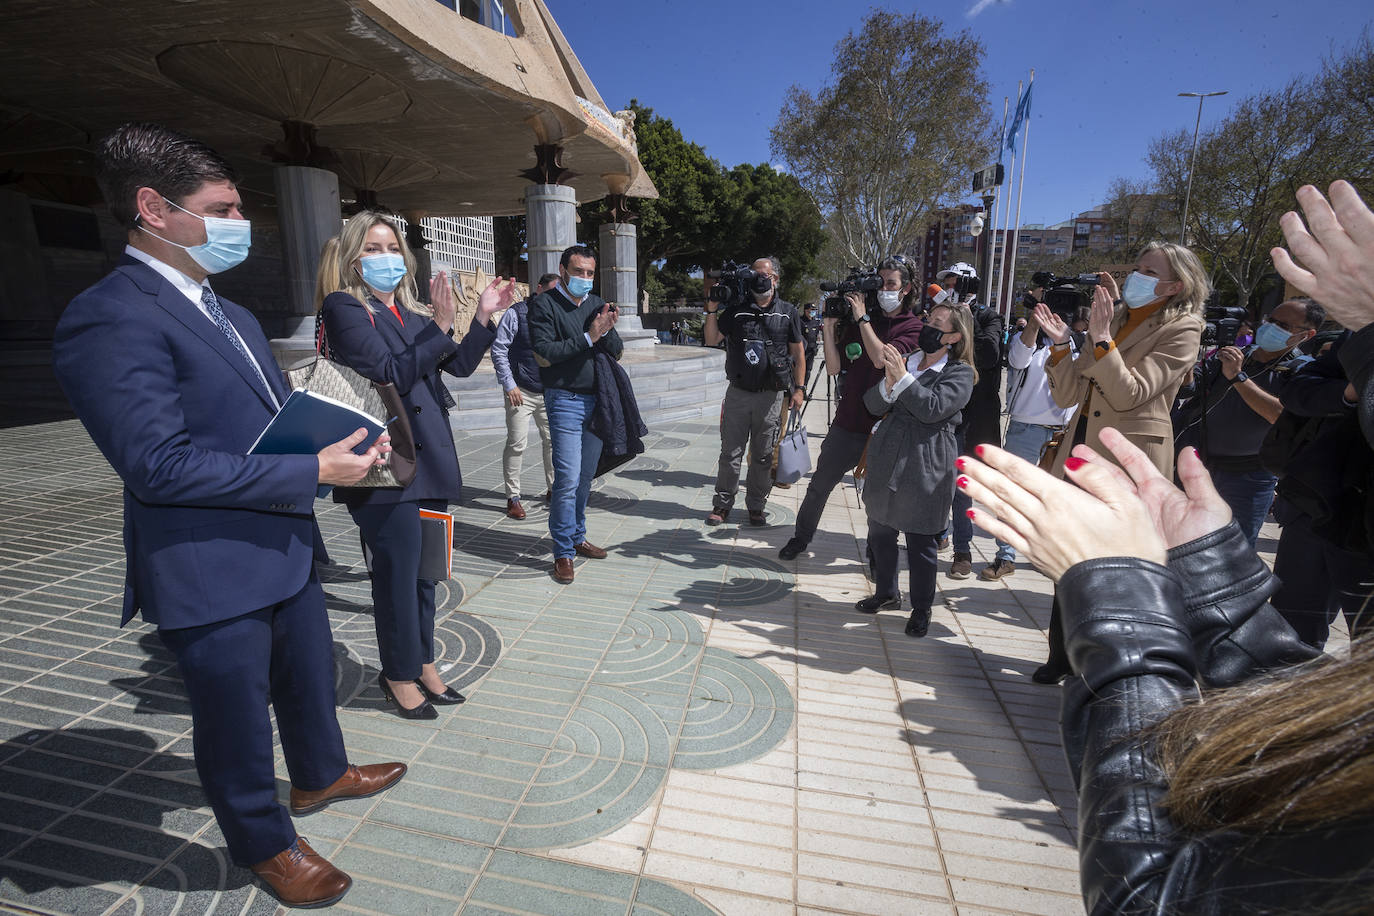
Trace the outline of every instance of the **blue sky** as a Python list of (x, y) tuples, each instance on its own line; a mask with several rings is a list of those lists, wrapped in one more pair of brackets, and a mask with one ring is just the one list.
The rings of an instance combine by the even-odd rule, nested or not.
[[(1101, 203), (1114, 176), (1142, 177), (1148, 141), (1166, 130), (1194, 127), (1197, 100), (1177, 98), (1178, 91), (1228, 90), (1229, 95), (1205, 101), (1202, 127), (1224, 116), (1236, 100), (1318, 70), (1322, 58), (1347, 47), (1374, 16), (1369, 0), (1176, 0), (962, 0), (958, 2), (882, 4), (901, 13), (916, 10), (943, 20), (949, 30), (970, 29), (988, 49), (983, 63), (999, 121), (1004, 94), (1015, 104), (1016, 85), (1034, 67), (1036, 78), (1021, 222), (1052, 223)], [(787, 88), (794, 83), (813, 90), (827, 82), (835, 40), (857, 26), (872, 4), (847, 0), (758, 0), (747, 2), (648, 0), (544, 0), (608, 105), (615, 110), (634, 98), (672, 120), (684, 135), (726, 165), (769, 161), (768, 136)]]

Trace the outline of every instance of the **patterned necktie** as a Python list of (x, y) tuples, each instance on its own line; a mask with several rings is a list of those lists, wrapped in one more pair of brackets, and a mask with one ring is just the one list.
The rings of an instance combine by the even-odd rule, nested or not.
[(201, 299), (211, 319), (235, 350), (239, 353), (262, 383), (273, 403), (278, 403), (275, 395), (266, 381), (259, 366), (249, 353), (244, 344), (228, 319), (216, 296), (208, 285), (201, 285)]

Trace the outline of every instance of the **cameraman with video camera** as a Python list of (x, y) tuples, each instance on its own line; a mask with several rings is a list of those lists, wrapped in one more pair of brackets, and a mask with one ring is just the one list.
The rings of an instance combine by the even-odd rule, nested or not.
[(736, 496), (743, 457), (748, 446), (750, 456), (746, 487), (746, 505), (750, 525), (761, 526), (766, 523), (765, 504), (772, 486), (771, 473), (773, 453), (781, 429), (783, 400), (787, 397), (793, 410), (802, 406), (804, 393), (805, 363), (801, 320), (796, 308), (779, 297), (775, 289), (782, 269), (775, 258), (764, 256), (747, 269), (730, 262), (720, 271), (719, 282), (710, 289), (702, 335), (707, 346), (718, 346), (725, 341), (728, 386), (721, 413), (721, 449), (712, 507), (705, 524), (716, 526), (727, 520)]
[(905, 355), (917, 351), (922, 323), (914, 311), (920, 305), (912, 263), (901, 256), (884, 259), (873, 274), (856, 273), (834, 288), (838, 295), (825, 299), (822, 332), (825, 368), (829, 376), (844, 375), (833, 424), (826, 435), (798, 515), (793, 537), (779, 550), (779, 558), (791, 561), (806, 549), (815, 534), (826, 501), (845, 473), (857, 467), (877, 418), (864, 405), (864, 394), (885, 376), (884, 346), (889, 344)]

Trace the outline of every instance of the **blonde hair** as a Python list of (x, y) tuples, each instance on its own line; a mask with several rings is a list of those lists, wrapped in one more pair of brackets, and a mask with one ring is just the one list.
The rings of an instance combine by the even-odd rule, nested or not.
[(1175, 243), (1160, 241), (1149, 242), (1141, 251), (1140, 256), (1152, 251), (1160, 251), (1166, 259), (1177, 280), (1183, 284), (1183, 289), (1169, 299), (1163, 310), (1163, 316), (1166, 321), (1185, 316), (1201, 318), (1205, 302), (1211, 292), (1211, 284), (1206, 272), (1196, 254), (1186, 247)]
[(953, 331), (957, 331), (962, 339), (948, 347), (951, 358), (967, 364), (973, 372), (974, 384), (978, 379), (978, 373), (973, 358), (973, 328), (974, 322), (970, 307), (966, 304), (941, 303), (931, 307), (930, 315), (940, 308), (949, 311)]
[(339, 236), (327, 239), (322, 248), (317, 269), (314, 300), (316, 314), (320, 314), (325, 297), (342, 289), (340, 285), (339, 248)]
[(337, 289), (348, 292), (370, 311), (375, 311), (369, 301), (372, 295), (362, 279), (356, 263), (362, 255), (368, 234), (375, 225), (384, 224), (395, 234), (407, 272), (395, 291), (397, 302), (408, 311), (429, 317), (433, 313), (420, 301), (415, 280), (417, 265), (415, 259), (398, 226), (391, 217), (378, 211), (364, 210), (349, 219), (339, 237), (337, 257), (339, 276)]

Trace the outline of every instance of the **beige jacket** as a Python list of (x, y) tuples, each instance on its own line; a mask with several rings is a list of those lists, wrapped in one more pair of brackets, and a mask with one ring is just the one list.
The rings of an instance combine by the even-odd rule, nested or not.
[[(1063, 462), (1069, 455), (1071, 438), (1081, 416), (1087, 423), (1085, 443), (1108, 459), (1112, 455), (1100, 444), (1100, 430), (1114, 426), (1146, 454), (1166, 478), (1172, 479), (1174, 465), (1173, 440), (1170, 411), (1177, 393), (1198, 358), (1203, 321), (1195, 316), (1175, 316), (1166, 320), (1163, 310), (1149, 317), (1110, 352), (1099, 359), (1089, 349), (1076, 358), (1067, 357), (1046, 368), (1052, 395), (1059, 407), (1079, 406), (1065, 441), (1057, 454), (1053, 474), (1063, 477)], [(1113, 334), (1124, 324), (1128, 312), (1123, 308), (1113, 321)]]

